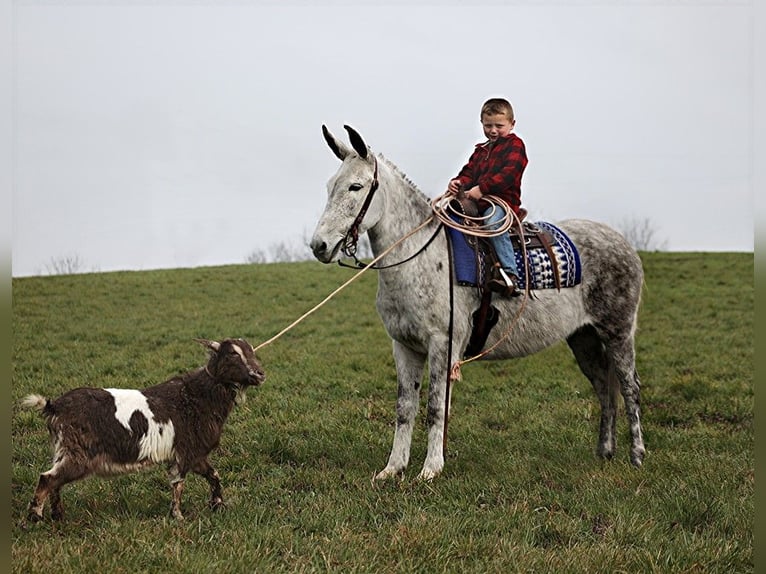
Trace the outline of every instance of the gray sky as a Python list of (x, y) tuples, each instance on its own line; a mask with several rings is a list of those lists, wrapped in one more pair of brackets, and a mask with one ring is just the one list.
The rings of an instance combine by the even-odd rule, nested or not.
[(590, 218), (618, 226), (628, 219), (649, 219), (670, 251), (753, 251), (754, 9), (750, 2), (546, 2), (482, 2), (465, 7), (449, 2), (236, 2), (69, 2), (20, 0), (13, 8), (12, 275), (45, 274), (52, 259), (77, 256), (86, 270), (148, 269), (243, 263), (250, 251), (283, 243), (297, 246), (310, 235), (326, 201), (325, 184), (339, 165), (321, 137), (321, 124), (345, 138), (344, 122), (356, 128), (375, 152), (382, 152), (430, 197), (440, 194), (482, 137), (478, 114), (484, 99), (506, 96), (516, 109), (516, 132), (525, 140), (530, 161), (524, 176), (522, 199), (532, 219)]

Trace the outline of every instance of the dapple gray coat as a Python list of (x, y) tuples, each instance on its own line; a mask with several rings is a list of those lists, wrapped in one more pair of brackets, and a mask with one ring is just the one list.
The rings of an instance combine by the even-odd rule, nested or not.
[[(642, 264), (636, 252), (620, 234), (605, 225), (588, 220), (569, 220), (556, 223), (578, 247), (582, 265), (582, 284), (562, 290), (538, 290), (528, 299), (510, 335), (486, 359), (502, 359), (526, 356), (566, 339), (583, 373), (590, 379), (602, 406), (597, 453), (606, 459), (614, 455), (617, 397), (622, 393), (631, 432), (630, 460), (636, 467), (641, 466), (645, 452), (640, 419), (640, 382), (635, 366), (634, 338), (643, 278)], [(411, 440), (426, 360), (429, 366), (428, 421), (428, 450), (419, 478), (431, 480), (443, 471), (443, 438), (449, 401), (447, 379), (450, 366), (459, 361), (471, 334), (471, 316), (480, 303), (476, 289), (454, 286), (454, 321), (452, 354), (448, 357), (450, 284), (447, 240), (441, 232), (432, 244), (409, 263), (379, 271), (377, 309), (392, 340), (398, 382), (397, 417), (393, 445), (387, 465), (375, 478), (383, 479), (403, 473), (409, 462)], [(339, 259), (343, 238), (353, 223), (371, 187), (376, 169), (379, 184), (358, 231), (368, 233), (373, 253), (377, 256), (432, 215), (430, 202), (389, 160), (373, 154), (356, 131), (344, 125), (350, 137), (351, 149), (337, 139), (323, 126), (324, 137), (332, 151), (343, 163), (328, 183), (328, 201), (310, 243), (316, 259), (326, 264)], [(432, 236), (438, 223), (434, 222), (395, 248), (380, 262), (380, 266), (403, 260), (414, 253)], [(500, 319), (486, 343), (489, 348), (505, 333), (518, 313), (523, 297), (494, 300), (500, 310)]]

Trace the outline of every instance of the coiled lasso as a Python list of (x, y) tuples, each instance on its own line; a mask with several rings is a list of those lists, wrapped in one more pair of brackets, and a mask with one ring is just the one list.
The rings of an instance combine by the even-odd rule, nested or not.
[[(517, 215), (504, 200), (496, 196), (486, 195), (481, 198), (491, 204), (492, 210), (484, 215), (474, 216), (466, 215), (456, 209), (453, 202), (460, 196), (447, 192), (431, 200), (431, 207), (437, 219), (447, 226), (469, 235), (480, 237), (496, 237), (508, 232), (516, 222), (523, 242), (523, 230)], [(487, 223), (496, 212), (498, 208), (502, 208), (504, 216), (491, 226)]]

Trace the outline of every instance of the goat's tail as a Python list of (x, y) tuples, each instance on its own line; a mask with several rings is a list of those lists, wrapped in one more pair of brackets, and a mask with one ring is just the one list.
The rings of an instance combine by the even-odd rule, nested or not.
[(49, 399), (40, 395), (36, 394), (30, 394), (23, 399), (21, 403), (22, 406), (29, 409), (35, 409), (41, 412), (47, 407), (49, 403)]

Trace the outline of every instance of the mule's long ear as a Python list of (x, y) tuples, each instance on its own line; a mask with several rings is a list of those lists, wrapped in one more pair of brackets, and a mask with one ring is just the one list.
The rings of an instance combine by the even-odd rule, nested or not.
[(322, 129), (323, 135), (328, 145), (335, 155), (342, 161), (347, 157), (351, 150), (341, 142), (336, 139), (328, 130), (325, 125), (322, 125)]
[(362, 159), (366, 159), (368, 153), (368, 149), (365, 143), (359, 133), (351, 127), (345, 124), (344, 127), (348, 133), (353, 148)]

